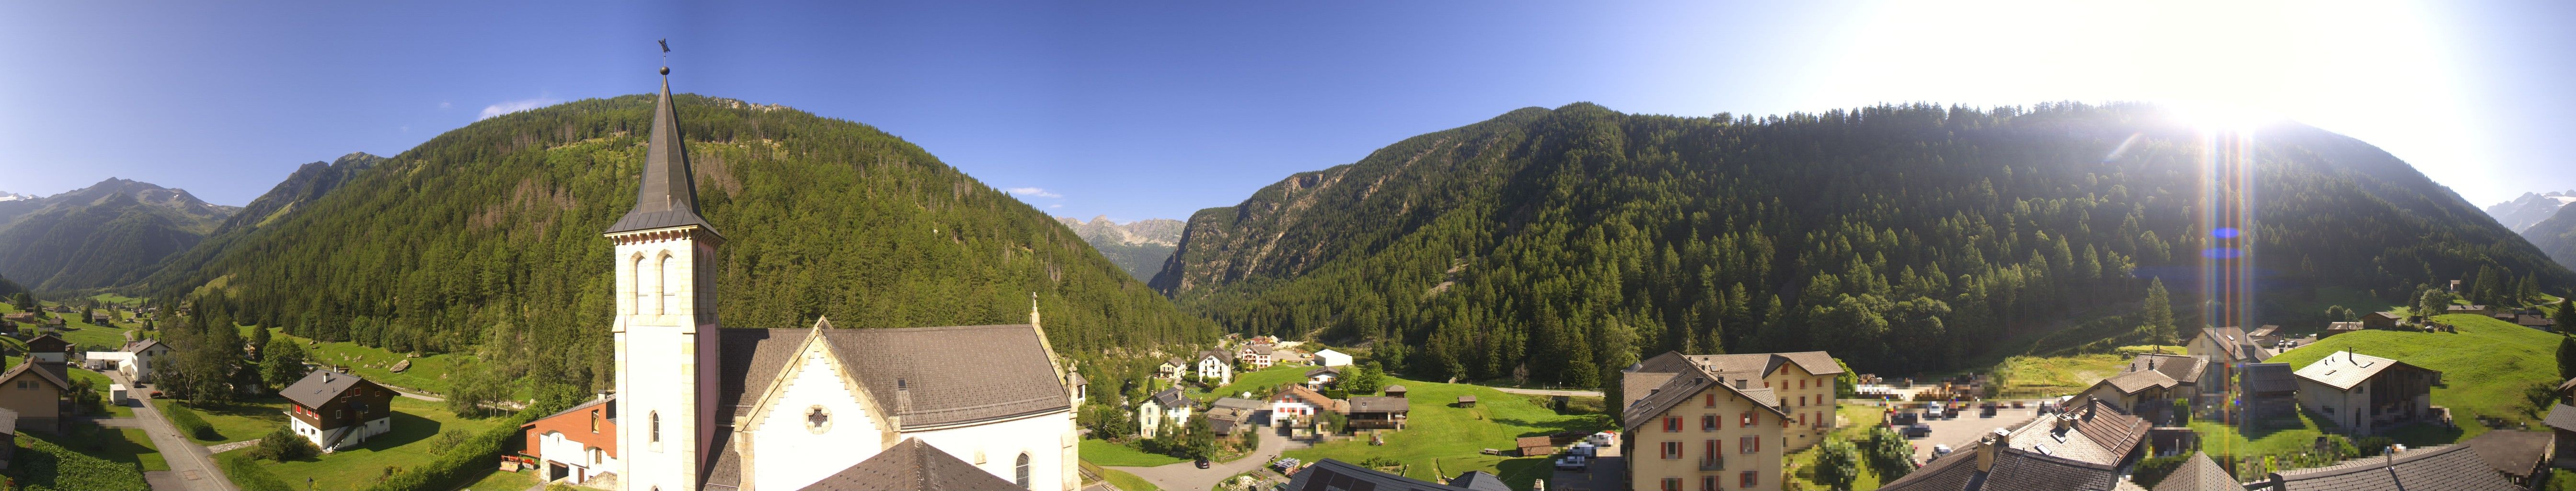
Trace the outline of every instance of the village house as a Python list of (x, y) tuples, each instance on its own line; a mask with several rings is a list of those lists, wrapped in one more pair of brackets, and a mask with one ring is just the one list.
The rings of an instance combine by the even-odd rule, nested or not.
[(2469, 314), (2483, 316), (2488, 316), (2493, 313), (2492, 309), (2486, 305), (2447, 305), (2444, 313), (2449, 314)]
[(1191, 372), (1191, 366), (1187, 361), (1177, 357), (1172, 357), (1157, 366), (1157, 378), (1175, 381), (1182, 379), (1184, 374)]
[(33, 360), (52, 363), (66, 363), (73, 346), (69, 342), (51, 335), (40, 335), (26, 341), (28, 356)]
[(542, 462), (541, 480), (551, 482), (564, 479), (570, 483), (588, 482), (602, 475), (614, 474), (618, 461), (616, 396), (603, 394), (592, 400), (521, 425), (526, 454)]
[(1283, 489), (1291, 491), (1506, 491), (1512, 490), (1497, 476), (1479, 471), (1469, 471), (1449, 480), (1447, 484), (1429, 482), (1375, 470), (1329, 458), (1325, 458), (1295, 472)]
[(2187, 341), (2185, 347), (2187, 355), (2206, 357), (2209, 361), (2207, 380), (2233, 380), (2244, 364), (2259, 363), (2277, 354), (2278, 350), (2261, 346), (2258, 340), (2236, 327), (2214, 327), (2204, 329)]
[(1409, 401), (1403, 398), (1375, 396), (1356, 396), (1350, 398), (1344, 406), (1348, 424), (1353, 429), (1382, 429), (1403, 430), (1409, 414)]
[(32, 312), (14, 312), (0, 315), (0, 320), (4, 320), (12, 322), (28, 324), (34, 324), (37, 320), (36, 313)]
[(1232, 397), (1222, 397), (1212, 402), (1205, 416), (1209, 423), (1211, 430), (1220, 435), (1233, 435), (1256, 424), (1253, 419), (1265, 406), (1261, 401)]
[(1327, 366), (1310, 369), (1304, 374), (1306, 386), (1311, 389), (1322, 390), (1335, 384), (1343, 377), (1339, 369)]
[(720, 319), (715, 262), (726, 239), (699, 213), (688, 155), (667, 80), (653, 106), (640, 185), (632, 209), (601, 233), (611, 244), (614, 275), (612, 337), (619, 454), (614, 471), (624, 491), (848, 489), (883, 482), (890, 476), (944, 476), (964, 489), (1072, 490), (1079, 487), (1072, 379), (1044, 333), (1034, 294), (1027, 324), (898, 328), (836, 329), (824, 318), (805, 328), (725, 328)]
[(2380, 311), (2364, 315), (2361, 322), (2369, 329), (2390, 330), (2396, 329), (2406, 316), (2393, 311)]
[(2255, 420), (2293, 417), (2297, 410), (2298, 380), (2294, 367), (2287, 363), (2257, 363), (2244, 365), (2239, 374), (2239, 390), (2235, 393), (2238, 403), (2234, 407), (2243, 417)]
[(1324, 367), (1336, 367), (1352, 365), (1353, 359), (1350, 355), (1326, 348), (1313, 354), (1313, 365)]
[(2142, 354), (2132, 358), (2121, 374), (2103, 379), (2079, 394), (2079, 398), (2089, 397), (2109, 402), (2129, 413), (2153, 420), (2167, 420), (2175, 399), (2188, 399), (2197, 404), (2202, 400), (2222, 397), (2223, 393), (2214, 391), (2220, 384), (2210, 384), (2206, 387), (2199, 383), (2209, 364), (2208, 359), (2202, 356)]
[(1780, 489), (1783, 455), (1789, 451), (1782, 442), (1790, 428), (1784, 422), (1790, 417), (1775, 389), (1760, 386), (1755, 371), (1721, 371), (1713, 366), (1686, 362), (1674, 367), (1685, 371), (1660, 377), (1623, 377), (1622, 393), (1644, 395), (1623, 408), (1624, 436), (1621, 449), (1628, 465), (1630, 491), (1663, 491), (1733, 489)]
[(2366, 328), (2363, 322), (2330, 322), (2323, 332), (2320, 334), (2319, 339), (2331, 337), (2336, 335), (2360, 331)]
[(2297, 370), (2299, 399), (2302, 406), (2318, 412), (2345, 431), (2355, 435), (2377, 434), (2390, 428), (2439, 417), (2430, 404), (2430, 388), (2440, 383), (2440, 372), (2418, 367), (2395, 360), (2343, 351), (2338, 351)]
[(2553, 453), (2552, 468), (2576, 470), (2576, 407), (2561, 403), (2553, 403), (2544, 420), (2544, 425), (2552, 429), (2553, 449), (2570, 449), (2571, 452)]
[(0, 470), (5, 470), (9, 468), (9, 462), (13, 461), (16, 447), (15, 442), (18, 429), (18, 414), (8, 409), (0, 409)]
[(154, 339), (147, 339), (127, 343), (123, 349), (128, 359), (115, 368), (136, 382), (149, 383), (153, 380), (153, 371), (159, 360), (168, 360), (173, 348)]
[(2123, 479), (2123, 470), (2131, 467), (2145, 453), (2141, 449), (2150, 429), (2148, 422), (2101, 401), (2087, 401), (2064, 412), (2042, 416), (2015, 429), (1997, 429), (1965, 447), (1926, 463), (1908, 475), (1879, 487), (1880, 491), (1979, 491), (2136, 489)]
[(2409, 449), (2382, 456), (2363, 457), (2328, 466), (2275, 472), (2243, 488), (2271, 491), (2393, 491), (2439, 489), (2474, 490), (2514, 490), (2527, 489), (2513, 484), (2502, 476), (2468, 445), (2453, 445)]
[(1234, 369), (1232, 358), (1221, 352), (1211, 350), (1201, 352), (1196, 362), (1196, 369), (1199, 379), (1218, 385), (1230, 384)]
[(2499, 475), (2522, 489), (2537, 489), (2548, 477), (2555, 441), (2553, 434), (2505, 429), (2495, 429), (2455, 444), (2470, 447)]
[(1270, 368), (1275, 362), (1274, 357), (1275, 345), (1263, 343), (1246, 345), (1238, 350), (1237, 355), (1238, 361), (1254, 370)]
[(1179, 387), (1169, 387), (1152, 395), (1138, 407), (1136, 420), (1139, 426), (1139, 436), (1146, 438), (1154, 438), (1168, 436), (1163, 430), (1169, 428), (1175, 434), (1186, 425), (1194, 405), (1183, 393)]
[(1845, 372), (1840, 365), (1825, 351), (1711, 355), (1684, 355), (1669, 351), (1624, 368), (1621, 375), (1622, 399), (1619, 407), (1625, 407), (1647, 396), (1667, 379), (1703, 368), (1733, 379), (1752, 379), (1755, 385), (1772, 390), (1779, 398), (1780, 410), (1786, 414), (1791, 428), (1785, 432), (1785, 451), (1794, 452), (1816, 444), (1836, 427), (1837, 395), (1834, 378)]
[(1288, 420), (1294, 420), (1302, 424), (1322, 412), (1343, 412), (1342, 401), (1330, 398), (1301, 385), (1289, 384), (1283, 386), (1269, 399), (1272, 419), (1275, 423)]
[(1388, 385), (1382, 389), (1382, 393), (1387, 397), (1406, 398), (1408, 390), (1404, 385)]
[(65, 364), (26, 360), (5, 373), (0, 373), (0, 408), (14, 412), (18, 419), (17, 428), (59, 433), (65, 428), (68, 421), (63, 418), (69, 404), (65, 397), (72, 388)]
[(103, 326), (109, 325), (112, 321), (114, 317), (112, 311), (101, 310), (91, 312), (88, 322), (92, 324)]
[(362, 443), (369, 438), (391, 431), (391, 399), (397, 395), (391, 390), (357, 376), (330, 370), (316, 370), (280, 391), (279, 395), (292, 402), (286, 411), (293, 432), (305, 438), (327, 453)]

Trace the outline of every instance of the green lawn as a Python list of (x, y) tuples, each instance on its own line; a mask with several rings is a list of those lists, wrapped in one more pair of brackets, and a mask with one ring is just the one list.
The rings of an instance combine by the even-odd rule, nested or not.
[[(310, 459), (278, 463), (261, 462), (282, 480), (292, 484), (303, 484), (309, 478), (321, 489), (361, 489), (388, 474), (387, 468), (405, 469), (435, 461), (438, 452), (447, 448), (437, 442), (436, 434), (458, 429), (471, 434), (489, 430), (506, 422), (506, 418), (464, 419), (446, 411), (443, 404), (400, 397), (393, 398), (392, 431), (375, 437), (358, 446)], [(243, 449), (224, 453), (228, 455), (249, 451)]]
[(2246, 428), (2209, 420), (2196, 420), (2188, 424), (2198, 435), (2201, 448), (2208, 454), (2246, 456), (2288, 454), (2304, 451), (2310, 448), (2316, 438), (2326, 434), (2305, 410), (2296, 414), (2296, 425), (2290, 425), (2285, 419), (2277, 424), (2252, 423), (2255, 433), (2249, 434), (2243, 432)]
[(1301, 383), (1305, 381), (1305, 372), (1314, 367), (1308, 366), (1293, 366), (1285, 364), (1258, 371), (1236, 373), (1231, 384), (1225, 385), (1205, 393), (1192, 392), (1192, 396), (1205, 403), (1221, 397), (1238, 396), (1243, 392), (1253, 392), (1257, 394), (1286, 383)]
[[(1406, 385), (1413, 402), (1406, 429), (1386, 434), (1384, 446), (1372, 446), (1364, 437), (1326, 443), (1311, 448), (1286, 451), (1285, 456), (1312, 462), (1327, 457), (1354, 463), (1372, 457), (1384, 457), (1411, 464), (1405, 472), (1410, 477), (1429, 480), (1444, 479), (1472, 469), (1495, 473), (1517, 489), (1528, 489), (1532, 481), (1548, 476), (1552, 471), (1545, 457), (1509, 458), (1480, 454), (1482, 448), (1513, 450), (1516, 438), (1573, 430), (1594, 431), (1613, 428), (1609, 416), (1596, 414), (1560, 415), (1527, 396), (1507, 394), (1485, 386), (1401, 380), (1389, 376), (1388, 383)], [(1450, 405), (1461, 395), (1474, 395), (1480, 402), (1476, 408), (1456, 408)]]
[(1122, 491), (1161, 491), (1159, 487), (1139, 477), (1129, 473), (1112, 469), (1103, 469), (1101, 473), (1106, 480)]
[(93, 300), (103, 303), (125, 305), (139, 305), (142, 299), (134, 297), (129, 297), (111, 293), (102, 293), (87, 297)]
[(108, 461), (135, 464), (145, 471), (169, 470), (169, 466), (145, 431), (139, 428), (106, 428), (84, 423), (74, 423), (69, 432), (58, 439), (52, 440), (71, 450)]
[(2000, 397), (2021, 397), (2052, 396), (2074, 394), (2109, 376), (2116, 375), (2126, 366), (2129, 356), (2118, 354), (2088, 354), (2081, 355), (2044, 357), (2020, 356), (2009, 358), (1994, 371), (1994, 375), (2002, 380), (1997, 392)]
[(2266, 360), (2302, 367), (2336, 351), (2345, 350), (2392, 359), (2442, 372), (2442, 384), (2432, 388), (2432, 404), (2449, 408), (2461, 431), (2457, 433), (2418, 431), (2397, 433), (2401, 442), (2420, 445), (2449, 443), (2470, 438), (2487, 430), (2474, 419), (2481, 415), (2525, 423), (2537, 422), (2532, 408), (2522, 395), (2526, 387), (2558, 384), (2555, 351), (2561, 335), (2518, 326), (2477, 315), (2454, 314), (2437, 316), (2433, 320), (2459, 327), (2459, 333), (2429, 333), (2406, 331), (2370, 330), (2334, 336)]
[(465, 487), (463, 491), (523, 491), (539, 483), (539, 470), (525, 469), (515, 472), (502, 472), (495, 469), (482, 479)]
[(1133, 449), (1120, 444), (1094, 439), (1085, 439), (1080, 442), (1079, 450), (1082, 460), (1105, 466), (1136, 467), (1150, 467), (1182, 462), (1183, 459), (1164, 455), (1147, 453)]
[(199, 413), (202, 419), (215, 429), (223, 439), (207, 441), (209, 445), (258, 439), (288, 424), (287, 417), (283, 412), (289, 403), (283, 398), (269, 397), (227, 404), (213, 405), (187, 404), (189, 408)]

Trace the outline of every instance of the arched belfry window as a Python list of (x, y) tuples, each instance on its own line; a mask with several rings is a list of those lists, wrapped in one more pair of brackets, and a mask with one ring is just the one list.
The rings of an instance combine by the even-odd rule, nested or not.
[(649, 273), (645, 266), (644, 256), (640, 253), (635, 253), (628, 259), (631, 282), (626, 287), (631, 289), (619, 292), (624, 298), (623, 303), (626, 308), (624, 314), (642, 314), (642, 292), (645, 284), (649, 281), (647, 277)]
[(660, 425), (657, 411), (648, 412), (648, 442), (653, 443), (659, 443)]
[(1031, 455), (1024, 451), (1017, 456), (1016, 463), (1015, 482), (1021, 487), (1025, 489), (1032, 489), (1031, 464)]
[(661, 276), (657, 282), (659, 298), (655, 299), (660, 306), (660, 313), (671, 314), (680, 313), (680, 309), (672, 301), (677, 297), (675, 285), (687, 284), (688, 279), (676, 277), (679, 273), (675, 267), (676, 259), (670, 252), (664, 251), (658, 260), (659, 264), (657, 268)]
[(666, 313), (665, 306), (663, 301), (669, 264), (669, 256), (666, 252), (652, 262), (652, 270), (640, 278), (644, 281), (639, 300), (641, 313), (645, 315), (660, 315)]

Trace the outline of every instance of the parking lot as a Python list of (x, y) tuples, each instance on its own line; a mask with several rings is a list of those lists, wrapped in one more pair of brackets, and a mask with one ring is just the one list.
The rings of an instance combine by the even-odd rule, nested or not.
[(1972, 408), (1963, 415), (1949, 419), (1925, 419), (1920, 421), (1930, 427), (1931, 433), (1925, 437), (1912, 439), (1915, 449), (1915, 457), (1918, 462), (1929, 462), (1934, 446), (1946, 444), (1954, 450), (1963, 448), (1968, 444), (1976, 441), (1980, 436), (1997, 428), (2017, 427), (2034, 419), (2038, 413), (2036, 407), (2027, 407), (2019, 409), (2004, 407), (1991, 417), (1979, 417), (1980, 412)]

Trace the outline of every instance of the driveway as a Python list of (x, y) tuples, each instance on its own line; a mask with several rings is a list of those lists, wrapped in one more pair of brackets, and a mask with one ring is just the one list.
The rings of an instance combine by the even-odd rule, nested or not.
[[(145, 472), (145, 479), (154, 491), (237, 491), (215, 462), (207, 448), (194, 442), (181, 433), (146, 399), (131, 399), (137, 419), (172, 470)], [(132, 383), (117, 372), (107, 373), (115, 383), (133, 387), (132, 393), (149, 394), (150, 390)]]
[(1256, 427), (1259, 440), (1258, 448), (1250, 455), (1231, 462), (1213, 462), (1209, 469), (1198, 469), (1193, 462), (1183, 462), (1153, 467), (1108, 467), (1133, 474), (1167, 491), (1193, 491), (1213, 489), (1222, 479), (1259, 469), (1277, 459), (1290, 443), (1277, 429), (1269, 427)]
[(2034, 405), (2023, 409), (2001, 408), (1994, 417), (1982, 417), (1972, 408), (1968, 413), (1952, 419), (1922, 420), (1933, 430), (1928, 437), (1911, 439), (1915, 449), (1916, 462), (1929, 462), (1935, 444), (1946, 444), (1954, 450), (1964, 448), (1995, 428), (2016, 428), (2036, 418), (2037, 411)]

